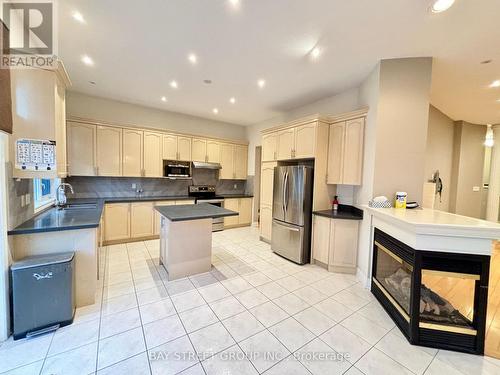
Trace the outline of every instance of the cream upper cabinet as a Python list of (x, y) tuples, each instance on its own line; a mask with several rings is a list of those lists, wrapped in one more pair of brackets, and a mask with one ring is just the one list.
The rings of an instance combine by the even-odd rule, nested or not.
[(163, 166), (162, 157), (162, 134), (153, 132), (144, 132), (144, 153), (143, 161), (144, 177), (159, 177), (163, 176), (162, 170)]
[(96, 133), (96, 158), (97, 176), (122, 176), (122, 129), (113, 127), (103, 126), (97, 126)]
[(208, 140), (207, 143), (207, 152), (206, 161), (209, 162), (215, 163), (219, 163), (220, 161), (221, 146), (219, 142)]
[(177, 142), (178, 160), (185, 161), (191, 161), (191, 149), (192, 139), (188, 137), (180, 136), (177, 137)]
[(242, 180), (247, 179), (247, 171), (248, 147), (241, 145), (234, 145), (234, 179), (238, 179)]
[[(235, 198), (233, 199), (225, 199), (224, 202), (224, 208), (234, 211), (239, 212), (239, 199)], [(230, 216), (224, 218), (224, 226), (231, 226), (238, 225), (239, 221), (239, 217), (237, 216)]]
[(260, 235), (264, 240), (271, 241), (272, 227), (272, 207), (268, 206), (261, 206), (260, 211)]
[(312, 255), (313, 259), (327, 265), (329, 261), (330, 232), (330, 223), (331, 219), (315, 215), (313, 217), (313, 227), (312, 250)]
[(143, 173), (143, 132), (139, 130), (123, 129), (123, 145), (122, 149), (123, 151), (122, 172), (123, 176), (134, 177), (140, 177)]
[(192, 143), (192, 161), (206, 162), (207, 160), (207, 141), (204, 139), (197, 138), (193, 138)]
[(328, 161), (327, 183), (334, 184), (361, 185), (362, 176), (363, 143), (364, 133), (364, 118), (360, 118), (330, 125)]
[(294, 157), (295, 135), (295, 128), (286, 129), (278, 131), (278, 145), (277, 160), (283, 160), (291, 159)]
[(242, 225), (247, 225), (251, 224), (252, 218), (252, 205), (253, 199), (251, 198), (240, 198), (239, 207), (239, 224)]
[(162, 151), (163, 155), (163, 159), (168, 160), (178, 160), (178, 139), (176, 135), (167, 134), (163, 134), (163, 146)]
[(328, 184), (338, 184), (342, 183), (342, 178), (344, 151), (344, 144), (345, 122), (330, 125), (329, 136), (328, 164), (327, 179)]
[(311, 123), (302, 125), (295, 127), (295, 145), (293, 155), (294, 158), (315, 158), (316, 133), (317, 123), (313, 122)]
[(274, 169), (278, 164), (275, 162), (268, 162), (262, 164), (261, 171), (261, 187), (260, 198), (261, 204), (271, 206), (273, 205), (273, 200), (274, 178)]
[(351, 120), (346, 122), (344, 153), (343, 168), (343, 184), (352, 185), (361, 185), (362, 177), (363, 150), (364, 132), (364, 118)]
[(96, 157), (95, 153), (96, 149), (95, 145), (96, 141), (96, 125), (67, 121), (67, 145), (68, 171), (69, 175), (76, 176), (96, 176)]
[(234, 144), (223, 143), (220, 147), (220, 163), (222, 168), (219, 173), (219, 179), (234, 179), (234, 164), (235, 160), (234, 155)]
[(154, 232), (153, 223), (154, 219), (153, 212), (153, 202), (135, 202), (130, 204), (130, 233), (132, 238), (136, 238), (143, 237), (152, 236)]
[(105, 208), (104, 219), (104, 235), (105, 241), (113, 241), (122, 240), (130, 238), (130, 203), (114, 203), (112, 204), (106, 204)]
[(270, 134), (264, 135), (262, 138), (262, 162), (274, 161), (277, 159), (277, 155), (278, 137), (277, 133), (272, 133)]

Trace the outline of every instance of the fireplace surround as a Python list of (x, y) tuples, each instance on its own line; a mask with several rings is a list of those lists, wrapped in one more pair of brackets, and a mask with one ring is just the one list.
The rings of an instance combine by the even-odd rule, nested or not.
[(372, 292), (402, 332), (412, 344), (483, 355), (484, 348), (490, 256), (483, 255), (417, 250), (392, 237), (378, 228), (374, 228), (373, 257), (371, 287)]

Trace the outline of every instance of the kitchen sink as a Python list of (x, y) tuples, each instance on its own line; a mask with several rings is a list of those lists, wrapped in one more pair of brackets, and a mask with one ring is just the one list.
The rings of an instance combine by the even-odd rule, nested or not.
[(89, 202), (85, 203), (75, 203), (67, 204), (61, 207), (60, 209), (65, 210), (69, 210), (88, 209), (96, 209), (97, 207), (97, 203), (93, 202)]

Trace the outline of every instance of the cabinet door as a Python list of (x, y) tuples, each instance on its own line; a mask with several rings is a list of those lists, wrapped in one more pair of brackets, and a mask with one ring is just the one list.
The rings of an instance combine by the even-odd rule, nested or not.
[(278, 132), (278, 146), (277, 159), (282, 160), (293, 159), (293, 151), (295, 143), (295, 128), (283, 130)]
[(143, 132), (135, 130), (127, 129), (123, 129), (123, 157), (122, 168), (123, 176), (134, 177), (138, 177), (142, 176), (143, 168), (142, 162), (143, 154)]
[(261, 206), (260, 209), (260, 236), (264, 239), (268, 241), (271, 241), (272, 228), (272, 207), (270, 206)]
[(221, 146), (219, 142), (211, 141), (207, 141), (207, 160), (208, 162), (219, 163), (220, 161)]
[(206, 162), (207, 160), (207, 144), (206, 140), (197, 138), (193, 138), (192, 143), (192, 159), (193, 161)]
[(277, 133), (271, 133), (273, 134), (269, 134), (262, 137), (262, 162), (273, 161), (275, 161), (277, 157), (277, 153), (278, 137)]
[(350, 220), (332, 220), (332, 224), (330, 230), (330, 242), (331, 246), (329, 262), (330, 266), (337, 267), (338, 271), (356, 272), (357, 262), (357, 254), (358, 230), (359, 222)]
[(163, 176), (162, 169), (163, 165), (162, 158), (162, 134), (151, 132), (144, 132), (144, 164), (143, 168), (145, 177), (159, 177)]
[(191, 161), (191, 144), (192, 140), (188, 137), (179, 136), (178, 135), (177, 140), (178, 159), (184, 161)]
[(76, 176), (95, 176), (96, 172), (95, 148), (96, 136), (96, 127), (95, 125), (72, 122), (67, 122), (67, 147), (69, 175)]
[(223, 143), (220, 148), (220, 161), (222, 168), (219, 172), (219, 179), (234, 179), (234, 159), (235, 155), (234, 150), (235, 146), (231, 144)]
[(175, 135), (168, 134), (164, 134), (163, 137), (163, 145), (162, 149), (163, 159), (168, 160), (178, 160), (178, 137)]
[(132, 238), (137, 238), (151, 236), (153, 235), (153, 222), (154, 218), (152, 208), (153, 210), (153, 202), (135, 202), (131, 203), (130, 216), (131, 216), (130, 221), (131, 222), (130, 229)]
[(251, 198), (241, 198), (239, 204), (239, 224), (242, 225), (250, 225), (252, 220), (252, 205), (253, 199)]
[(97, 126), (96, 140), (97, 138), (96, 147), (97, 175), (102, 176), (122, 176), (122, 128), (117, 128), (105, 126)]
[(57, 175), (59, 178), (63, 178), (67, 177), (68, 170), (67, 153), (67, 149), (66, 118), (65, 87), (57, 83), (55, 90), (56, 94), (55, 99), (55, 129), (56, 151), (56, 157)]
[[(239, 212), (239, 199), (225, 199), (224, 202), (224, 208), (234, 211)], [(224, 227), (238, 225), (239, 221), (239, 216), (232, 216), (230, 217), (225, 217), (224, 220)]]
[(294, 158), (311, 158), (315, 157), (316, 132), (317, 122), (307, 124), (296, 127), (295, 132), (295, 137)]
[(175, 205), (186, 205), (195, 204), (195, 201), (193, 200), (177, 200), (179, 201), (175, 201)]
[(362, 173), (363, 151), (364, 125), (364, 118), (351, 120), (346, 122), (345, 132), (343, 168), (343, 174), (342, 183), (349, 185), (361, 185)]
[(314, 215), (313, 218), (313, 228), (312, 251), (312, 255), (313, 259), (318, 261), (328, 266), (329, 258), (330, 236), (330, 219), (325, 217)]
[(262, 163), (261, 174), (261, 189), (260, 196), (261, 204), (269, 206), (272, 206), (273, 202), (274, 173), (274, 168), (278, 165), (274, 162), (268, 162), (266, 163)]
[(234, 179), (238, 179), (243, 180), (247, 179), (247, 169), (248, 147), (241, 145), (234, 145)]
[(107, 204), (105, 207), (104, 223), (105, 237), (104, 235), (106, 241), (122, 240), (130, 238), (130, 211), (129, 213), (130, 203), (115, 203), (113, 204)]
[(154, 209), (154, 206), (164, 206), (175, 205), (175, 201), (159, 201), (154, 203), (153, 208), (154, 224), (153, 222), (154, 228), (154, 235), (158, 235), (160, 234), (161, 222), (161, 216), (159, 212)]
[(332, 184), (341, 184), (342, 182), (343, 159), (344, 151), (344, 140), (345, 122), (330, 124), (329, 135), (328, 162), (327, 183)]

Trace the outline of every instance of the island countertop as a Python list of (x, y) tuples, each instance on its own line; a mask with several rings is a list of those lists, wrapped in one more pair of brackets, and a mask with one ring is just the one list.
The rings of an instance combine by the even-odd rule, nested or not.
[(161, 206), (156, 206), (155, 209), (163, 216), (172, 221), (184, 221), (197, 220), (211, 218), (217, 218), (231, 216), (238, 216), (237, 212), (206, 203), (201, 203), (203, 204), (189, 205)]

